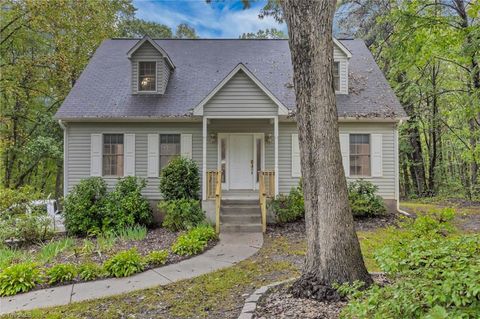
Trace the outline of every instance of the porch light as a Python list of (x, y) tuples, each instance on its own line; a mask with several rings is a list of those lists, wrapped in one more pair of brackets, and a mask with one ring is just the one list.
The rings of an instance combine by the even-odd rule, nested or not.
[(265, 139), (265, 141), (267, 144), (271, 144), (273, 140), (273, 135), (271, 133), (267, 133), (269, 134), (266, 134)]
[(217, 141), (217, 134), (215, 133), (210, 133), (209, 137), (209, 141), (211, 144), (215, 144)]

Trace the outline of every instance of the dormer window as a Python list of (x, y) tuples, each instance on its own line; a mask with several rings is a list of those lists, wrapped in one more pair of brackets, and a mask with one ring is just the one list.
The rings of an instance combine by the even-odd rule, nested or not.
[(336, 92), (340, 90), (340, 63), (338, 62), (334, 62), (333, 67), (333, 76), (334, 88)]
[(142, 92), (152, 92), (156, 91), (156, 62), (146, 61), (139, 61), (139, 69), (138, 90)]

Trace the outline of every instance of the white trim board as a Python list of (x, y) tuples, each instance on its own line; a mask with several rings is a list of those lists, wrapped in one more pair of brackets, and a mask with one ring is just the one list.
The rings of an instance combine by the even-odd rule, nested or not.
[(193, 115), (199, 116), (203, 116), (204, 112), (203, 107), (210, 99), (214, 97), (216, 93), (230, 81), (236, 73), (237, 73), (241, 70), (278, 106), (278, 115), (288, 115), (289, 113), (288, 108), (269, 91), (255, 76), (246, 66), (241, 63), (239, 63), (210, 93), (193, 109)]

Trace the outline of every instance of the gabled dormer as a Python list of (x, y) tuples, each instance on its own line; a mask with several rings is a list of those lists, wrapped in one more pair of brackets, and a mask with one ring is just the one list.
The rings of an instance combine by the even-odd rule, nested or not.
[(164, 94), (167, 87), (170, 75), (174, 71), (175, 66), (164, 49), (163, 49), (154, 41), (148, 36), (146, 36), (140, 40), (128, 51), (127, 55), (131, 62), (132, 78), (132, 94), (143, 94), (147, 95), (152, 94)]
[(350, 51), (338, 40), (334, 39), (334, 65), (333, 69), (334, 81), (335, 90), (337, 94), (348, 94), (348, 68), (349, 60), (352, 56)]

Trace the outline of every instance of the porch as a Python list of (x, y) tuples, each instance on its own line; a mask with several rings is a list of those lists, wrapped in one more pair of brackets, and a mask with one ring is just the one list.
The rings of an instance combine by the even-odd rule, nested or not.
[(278, 192), (278, 165), (278, 116), (226, 116), (203, 116), (203, 169), (202, 190), (203, 208), (211, 221), (215, 223), (217, 232), (224, 231), (237, 231), (241, 232), (262, 231), (266, 230), (267, 209), (266, 204), (267, 198), (276, 196)]

